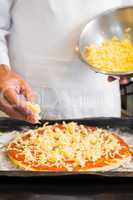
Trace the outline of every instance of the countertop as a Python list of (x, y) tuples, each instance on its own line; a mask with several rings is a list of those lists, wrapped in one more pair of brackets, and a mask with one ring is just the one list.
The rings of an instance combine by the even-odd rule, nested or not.
[[(12, 177), (3, 177), (4, 173), (3, 171), (0, 177), (0, 200), (98, 200), (128, 200), (133, 199), (133, 177), (121, 178), (115, 178), (107, 177), (105, 178), (101, 177), (91, 178), (90, 175), (69, 177), (71, 176), (63, 177), (47, 177), (46, 175), (41, 177), (16, 177), (18, 178)], [(124, 127), (126, 126), (131, 128), (133, 125), (132, 119), (124, 121), (120, 119), (106, 119), (108, 120), (102, 119), (97, 119), (97, 123), (96, 120), (91, 120), (91, 124), (93, 121), (93, 125), (96, 123), (120, 126)], [(9, 131), (13, 124), (15, 125), (12, 127), (21, 127), (16, 121), (10, 120), (0, 119), (0, 125), (1, 129), (6, 127)]]
[(98, 180), (92, 180), (87, 177), (87, 178), (65, 179), (46, 179), (45, 181), (45, 178), (41, 179), (42, 178), (35, 180), (29, 180), (25, 179), (21, 180), (10, 179), (10, 181), (5, 180), (1, 180), (0, 187), (0, 200), (55, 200), (108, 200), (128, 200), (133, 199), (133, 179), (114, 179), (106, 180), (108, 179)]

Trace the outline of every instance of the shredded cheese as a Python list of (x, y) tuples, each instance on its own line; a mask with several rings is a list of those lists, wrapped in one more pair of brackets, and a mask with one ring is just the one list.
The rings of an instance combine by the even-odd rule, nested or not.
[[(126, 37), (122, 39), (118, 39), (117, 37), (114, 37), (111, 39), (106, 40), (101, 43), (102, 44), (96, 45), (92, 45), (88, 47), (86, 47), (84, 52), (84, 56), (87, 62), (98, 69), (99, 69), (105, 72), (126, 72), (133, 71), (133, 45), (127, 35)], [(131, 30), (127, 29), (126, 32), (128, 32)]]
[(49, 167), (54, 166), (58, 167), (60, 166), (65, 168), (70, 171), (74, 169), (76, 166), (85, 167), (87, 162), (97, 162), (99, 159), (104, 158), (106, 162), (110, 159), (116, 159), (117, 156), (121, 157), (120, 155), (120, 151), (123, 147), (119, 144), (119, 139), (112, 134), (105, 130), (98, 128), (92, 129), (91, 127), (87, 127), (83, 125), (79, 125), (73, 122), (70, 123), (64, 123), (60, 125), (58, 124), (53, 125), (49, 125), (45, 124), (43, 127), (36, 130), (32, 130), (21, 134), (16, 137), (8, 146), (7, 150), (8, 152), (13, 150), (17, 151), (19, 155), (24, 155), (24, 162), (27, 163), (33, 164), (37, 166), (44, 165)]
[(40, 106), (38, 104), (34, 104), (28, 101), (27, 104), (28, 108), (32, 111), (36, 118), (37, 122), (40, 120), (40, 116), (39, 116), (41, 109), (40, 111)]

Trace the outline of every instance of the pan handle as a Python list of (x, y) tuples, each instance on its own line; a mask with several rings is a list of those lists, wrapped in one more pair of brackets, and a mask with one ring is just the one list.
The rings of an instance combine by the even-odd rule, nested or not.
[[(126, 76), (129, 81), (129, 82), (133, 82), (133, 76), (129, 75), (131, 76), (128, 75)], [(120, 80), (120, 76), (113, 76), (115, 75), (111, 76), (118, 80)]]

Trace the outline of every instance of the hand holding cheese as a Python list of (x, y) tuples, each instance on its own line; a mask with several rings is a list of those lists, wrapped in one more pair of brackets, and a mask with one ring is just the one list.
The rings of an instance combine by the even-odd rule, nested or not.
[(32, 109), (28, 107), (27, 101), (30, 102), (28, 101), (32, 102), (34, 98), (34, 94), (32, 90), (26, 81), (24, 80), (17, 74), (13, 71), (9, 69), (9, 67), (5, 65), (0, 65), (0, 110), (4, 112), (8, 115), (14, 118), (27, 121), (33, 123), (39, 122), (37, 117), (34, 113)]

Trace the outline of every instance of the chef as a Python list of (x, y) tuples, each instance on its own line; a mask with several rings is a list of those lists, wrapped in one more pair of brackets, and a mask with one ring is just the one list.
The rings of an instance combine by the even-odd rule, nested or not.
[(96, 117), (100, 116), (109, 117), (120, 117), (120, 94), (119, 83), (117, 80), (112, 82), (107, 82), (107, 76), (91, 71), (86, 64), (81, 62), (76, 54), (75, 50), (79, 37), (81, 31), (91, 17), (107, 9), (122, 5), (122, 0), (57, 0), (0, 0), (0, 95), (0, 110), (14, 118), (21, 119), (34, 123), (34, 117), (27, 106), (26, 101), (32, 101), (34, 98), (34, 93), (37, 93), (36, 98), (41, 107), (42, 115), (43, 119), (58, 119), (75, 118)]

